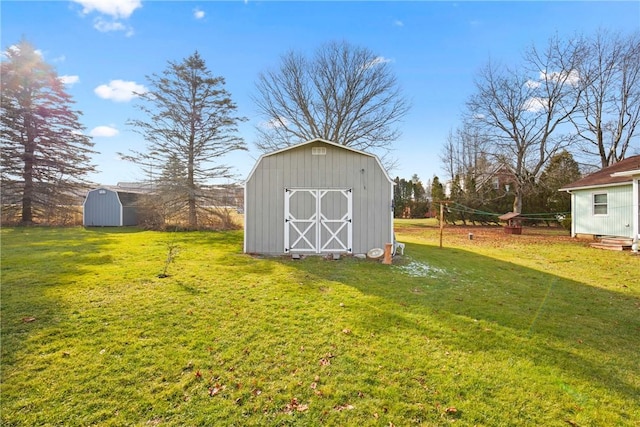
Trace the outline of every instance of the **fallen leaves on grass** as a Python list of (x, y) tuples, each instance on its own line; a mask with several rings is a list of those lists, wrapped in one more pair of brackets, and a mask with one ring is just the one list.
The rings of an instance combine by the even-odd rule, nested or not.
[(214, 396), (218, 394), (226, 388), (226, 386), (216, 383), (213, 387), (209, 388), (209, 396), (213, 397)]
[(30, 323), (35, 321), (37, 319), (34, 317), (23, 317), (22, 320), (23, 323)]
[(323, 366), (327, 366), (331, 364), (330, 358), (331, 359), (335, 357), (333, 354), (329, 353), (328, 352), (325, 356), (320, 359), (320, 365)]
[(343, 405), (339, 405), (334, 407), (334, 410), (339, 411), (348, 410), (352, 410), (356, 408), (353, 405), (349, 404), (345, 404)]
[(283, 411), (285, 413), (289, 414), (295, 411), (299, 412), (303, 412), (308, 410), (308, 404), (301, 404), (298, 400), (298, 399), (294, 397), (291, 400), (285, 407)]

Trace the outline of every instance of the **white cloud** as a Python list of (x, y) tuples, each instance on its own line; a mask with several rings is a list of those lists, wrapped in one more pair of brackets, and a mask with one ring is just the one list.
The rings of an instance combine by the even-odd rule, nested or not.
[(83, 6), (83, 10), (82, 13), (86, 15), (94, 11), (96, 11), (102, 14), (108, 15), (116, 19), (124, 19), (129, 18), (134, 11), (142, 6), (141, 0), (71, 0)]
[(62, 75), (64, 76), (59, 76), (60, 81), (64, 84), (66, 85), (70, 85), (70, 86), (78, 82), (79, 82), (79, 76), (75, 75)]
[[(14, 44), (8, 47), (3, 51), (0, 52), (0, 57), (7, 57), (11, 53), (15, 55), (19, 54), (20, 49), (19, 45)], [(61, 63), (66, 61), (66, 55), (60, 55), (47, 61), (55, 63)], [(34, 53), (43, 59), (44, 59), (44, 55), (43, 51), (39, 49), (34, 49)]]
[(260, 123), (261, 126), (265, 128), (273, 129), (288, 125), (288, 120), (284, 117), (278, 117), (280, 118), (275, 118), (271, 119), (268, 121)]
[(116, 21), (108, 21), (100, 17), (99, 17), (94, 20), (94, 28), (101, 32), (122, 31), (126, 29), (125, 25), (120, 22)]
[(93, 90), (99, 98), (108, 99), (117, 102), (127, 102), (138, 96), (136, 93), (145, 93), (147, 89), (143, 86), (132, 81), (113, 80), (106, 84), (100, 85)]
[[(2, 52), (2, 56), (5, 57), (10, 53), (12, 53), (16, 55), (20, 53), (20, 49), (19, 45), (10, 45), (6, 50)], [(37, 49), (33, 52), (42, 58), (44, 57), (44, 56), (41, 50)]]
[(580, 78), (579, 74), (577, 70), (572, 70), (568, 72), (566, 71), (554, 72), (540, 71), (540, 80), (546, 80), (558, 82), (564, 81), (571, 85), (576, 85), (580, 82)]
[[(540, 71), (538, 80), (529, 79), (525, 82), (525, 86), (529, 89), (536, 89), (540, 87), (543, 82), (550, 82), (560, 84), (567, 84), (573, 86), (579, 85), (580, 77), (578, 71), (572, 70), (568, 72), (566, 71), (554, 72)], [(530, 98), (525, 104), (525, 110), (530, 111), (538, 111), (546, 106), (546, 101), (542, 102), (543, 98)]]
[(403, 21), (397, 19), (395, 20), (394, 20), (393, 24), (394, 26), (403, 27), (404, 25)]
[(94, 19), (94, 28), (101, 32), (105, 32), (122, 31), (126, 33), (125, 35), (128, 37), (132, 36), (134, 33), (133, 28), (122, 23), (123, 22), (106, 20), (102, 17), (98, 17)]
[(387, 58), (381, 57), (383, 56), (379, 56), (374, 59), (364, 66), (364, 68), (370, 68), (375, 66), (381, 64), (392, 62), (392, 60)]
[(522, 107), (522, 111), (533, 112), (538, 112), (542, 111), (546, 109), (548, 105), (548, 99), (539, 97), (533, 97), (528, 99), (527, 99)]
[(206, 13), (198, 8), (196, 8), (195, 10), (194, 8), (193, 14), (194, 18), (199, 20), (204, 18)]
[(542, 84), (538, 81), (532, 80), (528, 80), (525, 84), (526, 87), (530, 89), (534, 89), (539, 87)]
[(98, 126), (96, 127), (90, 131), (90, 136), (95, 137), (111, 137), (115, 136), (119, 134), (119, 132), (115, 127), (111, 126)]

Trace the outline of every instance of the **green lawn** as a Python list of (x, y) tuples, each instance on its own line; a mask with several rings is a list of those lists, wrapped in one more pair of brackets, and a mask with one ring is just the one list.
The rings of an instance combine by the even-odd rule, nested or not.
[[(640, 426), (640, 255), (593, 249), (552, 229), (527, 229), (522, 236), (508, 236), (495, 229), (446, 227), (440, 249), (439, 231), (432, 221), (397, 221), (396, 236), (407, 245), (405, 255), (390, 265), (344, 257), (337, 262), (311, 256), (297, 262), (288, 258), (257, 258), (242, 254), (242, 231), (165, 233), (127, 229), (2, 228), (1, 235), (1, 426), (124, 426), (265, 426), (283, 425), (442, 426)], [(164, 278), (157, 277), (164, 270), (169, 247), (179, 249)]]

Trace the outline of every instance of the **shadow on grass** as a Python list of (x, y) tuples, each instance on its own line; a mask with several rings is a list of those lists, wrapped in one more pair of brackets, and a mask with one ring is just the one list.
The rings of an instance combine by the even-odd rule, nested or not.
[(85, 266), (110, 264), (113, 260), (112, 254), (104, 253), (104, 246), (110, 242), (109, 234), (88, 232), (81, 228), (16, 227), (3, 229), (1, 246), (2, 260), (2, 280), (0, 309), (2, 313), (1, 327), (2, 337), (2, 364), (11, 364), (16, 352), (22, 350), (22, 344), (31, 336), (61, 322), (62, 303), (58, 301), (50, 289), (76, 281), (88, 272)]
[[(362, 340), (388, 332), (393, 344), (402, 344), (402, 334), (412, 335), (414, 345), (425, 336), (437, 342), (437, 346), (471, 359), (482, 353), (501, 360), (492, 367), (511, 369), (516, 381), (523, 375), (509, 365), (510, 358), (528, 361), (542, 372), (542, 380), (527, 383), (551, 382), (579, 400), (593, 388), (605, 389), (609, 395), (624, 396), (629, 402), (637, 401), (640, 377), (637, 356), (640, 340), (639, 298), (629, 292), (606, 290), (462, 250), (407, 244), (407, 257), (393, 266), (347, 258), (337, 261), (326, 261), (318, 257), (297, 261), (282, 257), (257, 259), (242, 254), (242, 232), (183, 232), (156, 236), (141, 235), (136, 243), (151, 240), (141, 257), (161, 253), (162, 241), (174, 238), (185, 248), (184, 259), (178, 258), (175, 276), (170, 280), (179, 292), (169, 294), (180, 300), (187, 297), (207, 302), (199, 307), (204, 311), (218, 304), (251, 306), (255, 299), (260, 311), (268, 313), (269, 319), (263, 324), (278, 326), (278, 316), (283, 316), (301, 329), (333, 322), (340, 331), (343, 321), (353, 322), (353, 334), (337, 333), (341, 338)], [(23, 230), (3, 230), (2, 363), (22, 349), (21, 343), (41, 328), (52, 328), (44, 339), (55, 341), (60, 334), (73, 332), (57, 326), (59, 318), (79, 308), (62, 306), (48, 286), (58, 284), (63, 276), (69, 292), (78, 292), (87, 265), (110, 262), (110, 251), (119, 250), (120, 246), (106, 247), (114, 236), (139, 230), (66, 230), (63, 234), (53, 229), (25, 235)], [(175, 332), (178, 326), (172, 316), (173, 305), (167, 305), (165, 316), (154, 311), (149, 322), (166, 321), (165, 330)], [(242, 329), (254, 333), (256, 344), (260, 334), (274, 336), (284, 343), (289, 339), (281, 329)], [(265, 281), (257, 285), (244, 283), (228, 301), (223, 292), (233, 293), (234, 280), (242, 275), (252, 275), (251, 282)], [(347, 309), (322, 312), (326, 303), (336, 303), (348, 293)], [(303, 313), (310, 298), (315, 298), (314, 309), (324, 315), (316, 317)], [(223, 328), (249, 323), (246, 318), (230, 316)], [(3, 371), (3, 379), (21, 364), (12, 360)], [(284, 293), (275, 298), (269, 293), (256, 293), (272, 286)], [(212, 287), (219, 287), (222, 298), (215, 300), (208, 295)], [(396, 349), (400, 358), (414, 351), (412, 347)], [(232, 350), (241, 356), (247, 336)], [(140, 301), (147, 301), (146, 293), (154, 290), (141, 286)], [(285, 306), (286, 295), (292, 296), (298, 306)], [(34, 314), (39, 318), (26, 324), (21, 317)], [(122, 252), (137, 251), (137, 245), (124, 245)], [(576, 378), (583, 382), (578, 389), (566, 378)], [(171, 342), (165, 349), (173, 358), (175, 343)], [(380, 352), (396, 350), (383, 344), (376, 347)], [(140, 280), (134, 268), (128, 281)], [(341, 292), (332, 293), (333, 283), (341, 285)], [(109, 285), (106, 275), (96, 286)], [(13, 264), (22, 266), (14, 271), (4, 271)], [(116, 295), (119, 289), (114, 286), (108, 290)], [(376, 365), (363, 367), (374, 373)], [(421, 361), (407, 366), (420, 368)], [(206, 281), (209, 287), (199, 285)]]
[(277, 260), (318, 281), (334, 281), (351, 287), (379, 302), (377, 306), (363, 312), (361, 323), (362, 328), (389, 327), (411, 330), (437, 339), (454, 349), (466, 352), (494, 352), (513, 355), (539, 366), (547, 366), (564, 372), (568, 378), (578, 378), (632, 399), (639, 397), (640, 367), (637, 360), (640, 343), (640, 299), (624, 288), (619, 292), (586, 285), (576, 280), (571, 280), (463, 250), (413, 244), (406, 247), (413, 258), (405, 257), (393, 266), (347, 258), (340, 261), (326, 261), (318, 257), (295, 261), (288, 259)]
[(147, 231), (142, 228), (137, 227), (133, 226), (104, 226), (100, 227), (96, 226), (88, 226), (83, 228), (85, 231), (97, 234), (103, 234), (107, 235), (112, 234), (128, 234), (144, 232)]

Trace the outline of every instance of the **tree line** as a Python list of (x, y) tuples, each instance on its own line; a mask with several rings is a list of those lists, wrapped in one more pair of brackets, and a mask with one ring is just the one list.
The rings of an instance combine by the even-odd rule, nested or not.
[[(526, 48), (520, 62), (506, 65), (491, 60), (476, 74), (475, 89), (464, 107), (461, 123), (444, 142), (441, 158), (447, 180), (434, 177), (425, 188), (416, 175), (409, 180), (396, 178), (394, 205), (397, 217), (433, 215), (436, 201), (450, 199), (472, 210), (447, 212), (473, 222), (483, 212), (561, 212), (566, 209), (567, 198), (555, 191), (567, 180), (577, 178), (587, 165), (608, 166), (626, 157), (638, 140), (637, 129), (640, 117), (640, 36), (601, 31), (592, 36), (552, 37), (546, 46)], [(401, 135), (399, 124), (411, 107), (388, 61), (371, 50), (342, 41), (325, 43), (307, 53), (290, 51), (281, 56), (279, 66), (258, 74), (253, 100), (263, 121), (256, 127), (257, 147), (268, 152), (317, 137), (379, 155), (387, 169), (393, 169), (392, 145)], [(175, 217), (192, 229), (201, 226), (201, 217), (213, 209), (207, 197), (209, 183), (216, 178), (232, 177), (232, 168), (220, 161), (228, 152), (248, 149), (237, 127), (243, 121), (221, 75), (216, 77), (197, 51), (180, 61), (169, 61), (165, 71), (146, 75), (148, 91), (137, 94), (137, 107), (144, 118), (128, 120), (128, 125), (145, 139), (145, 148), (119, 154), (138, 165), (154, 194), (148, 206), (161, 224)], [(95, 147), (80, 121), (81, 115), (55, 71), (28, 41), (24, 40), (6, 50), (1, 67), (2, 87), (1, 124), (3, 220), (11, 210), (26, 224), (66, 215), (73, 197), (87, 189), (87, 176), (98, 168), (92, 162)]]
[[(443, 145), (440, 160), (446, 174), (444, 182), (436, 176), (431, 184), (431, 205), (438, 205), (438, 201), (446, 201), (445, 218), (451, 222), (496, 222), (496, 213), (517, 212), (532, 222), (545, 222), (566, 218), (570, 209), (570, 196), (556, 190), (578, 179), (585, 173), (614, 164), (631, 154), (640, 154), (638, 127), (640, 123), (640, 33), (624, 34), (601, 30), (589, 37), (579, 35), (569, 38), (551, 37), (545, 46), (531, 46), (525, 49), (519, 62), (507, 65), (491, 60), (482, 67), (475, 77), (475, 89), (463, 109), (461, 124), (450, 132)], [(440, 208), (432, 206), (428, 209), (432, 214)], [(396, 216), (405, 216), (407, 211), (399, 211)], [(404, 202), (396, 200), (395, 205), (404, 206)]]
[[(640, 154), (638, 127), (640, 123), (640, 32), (626, 36), (602, 30), (590, 37), (576, 35), (570, 38), (551, 37), (545, 46), (531, 46), (524, 50), (520, 62), (506, 65), (491, 60), (479, 70), (475, 80), (475, 91), (469, 98), (463, 111), (461, 125), (451, 132), (443, 148), (441, 159), (449, 178), (463, 198), (473, 198), (474, 184), (497, 169), (511, 175), (512, 211), (521, 213), (531, 208), (549, 183), (544, 181), (544, 170), (560, 160), (568, 162), (570, 156), (586, 171), (611, 165), (625, 158), (633, 149)], [(569, 181), (555, 183), (563, 185), (577, 178), (572, 167), (565, 176)]]
[[(443, 213), (445, 222), (453, 224), (498, 224), (500, 215), (511, 211), (515, 197), (514, 189), (517, 184), (512, 174), (499, 166), (491, 170), (485, 175), (456, 175), (454, 179), (443, 183), (436, 175), (424, 186), (415, 174), (409, 181), (397, 177), (394, 196), (395, 218), (408, 218), (439, 217), (441, 204), (444, 208)], [(581, 174), (579, 165), (569, 152), (565, 150), (553, 156), (536, 182), (531, 184), (531, 189), (523, 205), (523, 212), (521, 216), (525, 222), (532, 224), (565, 224), (571, 209), (570, 194), (558, 191), (559, 188), (580, 178)]]
[[(179, 62), (170, 61), (163, 73), (147, 75), (149, 91), (137, 94), (139, 109), (145, 118), (128, 120), (128, 125), (147, 142), (143, 149), (120, 153), (121, 157), (138, 165), (154, 195), (143, 202), (148, 219), (159, 227), (172, 218), (191, 228), (199, 228), (202, 215), (219, 212), (207, 196), (209, 183), (216, 178), (232, 178), (231, 167), (219, 161), (228, 152), (247, 149), (245, 141), (238, 134), (238, 124), (247, 119), (236, 114), (237, 107), (225, 87), (225, 78), (211, 73), (200, 53), (196, 52)], [(256, 130), (260, 138), (257, 146), (265, 152), (317, 137), (362, 150), (377, 151), (383, 157), (399, 134), (397, 124), (410, 108), (388, 64), (369, 49), (344, 42), (329, 42), (322, 45), (308, 58), (292, 51), (282, 56), (281, 67), (258, 75), (254, 100), (265, 120)], [(81, 112), (70, 108), (72, 101), (55, 71), (25, 39), (9, 48), (2, 62), (2, 157), (3, 219), (13, 213), (23, 225), (37, 220), (47, 222), (45, 212), (52, 207), (62, 212), (73, 208), (68, 203), (59, 203), (65, 197), (70, 199), (87, 190), (87, 176), (97, 169), (91, 162), (94, 145), (79, 120)]]

